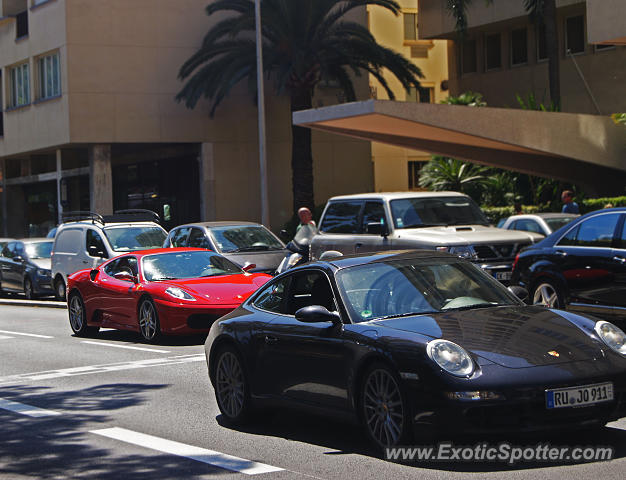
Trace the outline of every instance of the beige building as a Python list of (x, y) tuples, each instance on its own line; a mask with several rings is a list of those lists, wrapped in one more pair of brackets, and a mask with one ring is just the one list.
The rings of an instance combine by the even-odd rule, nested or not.
[[(0, 0), (0, 91), (2, 111), (0, 115), (0, 165), (2, 200), (0, 236), (41, 235), (58, 222), (60, 210), (90, 210), (105, 214), (122, 208), (149, 208), (165, 216), (165, 227), (198, 220), (260, 220), (260, 197), (256, 108), (246, 88), (237, 89), (210, 119), (206, 102), (190, 111), (173, 99), (182, 86), (177, 76), (180, 65), (196, 51), (212, 21), (204, 14), (205, 0)], [(318, 132), (313, 137), (315, 187), (316, 203), (323, 203), (330, 195), (373, 190), (370, 143)], [(268, 131), (267, 140), (271, 227), (276, 230), (292, 215), (290, 127), (290, 114), (287, 99), (274, 97), (271, 85), (266, 86)], [(329, 105), (338, 101), (336, 91), (327, 88), (315, 100)], [(366, 80), (356, 87), (362, 98), (370, 97)], [(364, 9), (357, 14), (366, 22)]]
[[(447, 84), (448, 76), (447, 40), (421, 40), (419, 33), (422, 27), (422, 19), (418, 11), (418, 0), (398, 0), (403, 12), (400, 16), (395, 16), (390, 12), (375, 6), (368, 6), (368, 23), (370, 31), (380, 44), (401, 53), (421, 69), (424, 77), (420, 82), (422, 89), (411, 89), (408, 93), (395, 77), (388, 72), (383, 75), (398, 101), (429, 103), (438, 103), (449, 95)], [(431, 158), (428, 153), (381, 143), (372, 142), (375, 187), (375, 191), (399, 191), (419, 189), (418, 181), (420, 168)], [(374, 99), (389, 99), (388, 95), (376, 78), (370, 75), (370, 88)]]
[[(482, 93), (489, 106), (506, 107), (518, 107), (515, 94), (525, 97), (532, 92), (539, 101), (549, 104), (548, 67), (544, 32), (530, 21), (522, 0), (499, 0), (490, 4), (482, 1), (473, 1), (468, 11), (468, 30), (464, 42), (458, 42), (458, 37), (454, 30), (454, 22), (441, 0), (419, 0), (421, 24), (419, 35), (421, 39), (451, 39), (449, 54), (450, 88), (453, 95), (470, 90)], [(626, 96), (623, 89), (626, 84), (626, 48), (623, 44), (626, 33), (626, 2), (622, 0), (556, 0), (560, 60), (562, 108), (563, 112), (598, 114), (606, 115), (626, 111)]]

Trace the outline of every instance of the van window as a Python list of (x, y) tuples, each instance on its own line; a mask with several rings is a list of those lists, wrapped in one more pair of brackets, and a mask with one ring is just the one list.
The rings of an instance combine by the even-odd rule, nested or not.
[(86, 250), (89, 254), (90, 247), (95, 247), (95, 252), (101, 252), (105, 254), (108, 253), (101, 236), (97, 231), (89, 229), (86, 233)]
[(326, 233), (358, 233), (359, 227), (358, 223), (362, 202), (358, 201), (351, 201), (349, 202), (336, 202), (332, 203), (327, 207), (320, 230)]
[(54, 246), (55, 253), (77, 253), (82, 243), (82, 230), (78, 229), (65, 229), (57, 234)]

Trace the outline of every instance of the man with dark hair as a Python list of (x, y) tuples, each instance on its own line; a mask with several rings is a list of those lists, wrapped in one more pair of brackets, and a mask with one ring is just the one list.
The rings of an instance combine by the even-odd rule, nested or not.
[(579, 207), (577, 203), (573, 201), (573, 192), (570, 190), (564, 190), (561, 195), (561, 199), (563, 203), (562, 212), (563, 213), (579, 214)]

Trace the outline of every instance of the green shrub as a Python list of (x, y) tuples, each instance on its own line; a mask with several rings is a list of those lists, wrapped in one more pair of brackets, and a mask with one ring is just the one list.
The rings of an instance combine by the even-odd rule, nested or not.
[(626, 206), (626, 196), (621, 196), (617, 197), (609, 197), (597, 198), (583, 199), (579, 204), (581, 214), (587, 213), (596, 210), (601, 209), (610, 204), (614, 207), (622, 207)]

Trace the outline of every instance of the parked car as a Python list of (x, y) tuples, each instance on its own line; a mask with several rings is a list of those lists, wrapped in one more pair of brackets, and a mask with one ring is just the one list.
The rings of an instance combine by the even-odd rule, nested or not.
[(9, 241), (2, 249), (0, 255), (0, 291), (5, 292), (24, 293), (27, 299), (54, 294), (51, 281), (51, 252), (53, 241), (45, 238), (31, 238)]
[(530, 302), (553, 308), (566, 308), (570, 310), (612, 318), (624, 325), (626, 318), (626, 232), (625, 228), (626, 208), (615, 208), (594, 211), (576, 219), (553, 233), (540, 242), (520, 252), (515, 262), (512, 283), (528, 289)]
[(58, 227), (54, 240), (52, 255), (52, 275), (55, 294), (58, 300), (65, 300), (67, 279), (70, 274), (85, 268), (94, 268), (105, 260), (130, 251), (161, 247), (168, 233), (158, 224), (159, 218), (154, 212), (133, 210), (122, 210), (108, 216), (103, 216), (89, 212), (70, 212), (65, 215), (65, 222)]
[(11, 241), (15, 240), (16, 239), (10, 238), (0, 238), (0, 251)]
[(289, 253), (282, 241), (263, 225), (249, 222), (224, 221), (220, 222), (205, 222), (181, 225), (172, 229), (164, 243), (163, 247), (180, 247), (203, 248), (209, 249), (221, 254), (233, 262), (241, 266), (254, 264), (250, 272), (274, 273), (284, 257)]
[(504, 221), (499, 227), (505, 229), (526, 231), (533, 232), (546, 236), (557, 230), (563, 226), (569, 223), (580, 215), (575, 214), (553, 213), (539, 213), (535, 214), (526, 214), (514, 215), (507, 218)]
[(534, 233), (502, 230), (492, 227), (480, 209), (470, 197), (457, 192), (408, 192), (404, 193), (374, 193), (334, 197), (329, 200), (320, 220), (319, 233), (311, 242), (311, 259), (320, 259), (325, 252), (351, 254), (396, 249), (430, 249), (449, 252), (474, 261), (500, 281), (508, 283), (514, 258), (519, 250), (544, 237)]
[[(517, 296), (471, 262), (445, 253), (424, 250), (341, 257), (307, 264), (275, 277), (234, 311), (214, 323), (204, 344), (209, 373), (220, 411), (229, 422), (243, 423), (257, 406), (278, 405), (320, 410), (362, 423), (371, 440), (379, 446), (410, 445), (413, 427), (425, 432), (498, 432), (590, 428), (626, 416), (626, 335), (614, 325), (566, 312), (525, 305)], [(527, 292), (517, 287), (521, 297)]]
[(122, 255), (108, 261), (96, 268), (78, 271), (68, 277), (68, 309), (70, 325), (74, 333), (79, 336), (95, 335), (100, 327), (137, 331), (146, 341), (155, 341), (162, 334), (174, 335), (206, 332), (214, 320), (231, 311), (271, 277), (262, 273), (249, 274), (221, 255), (201, 249), (175, 248), (138, 251)]

